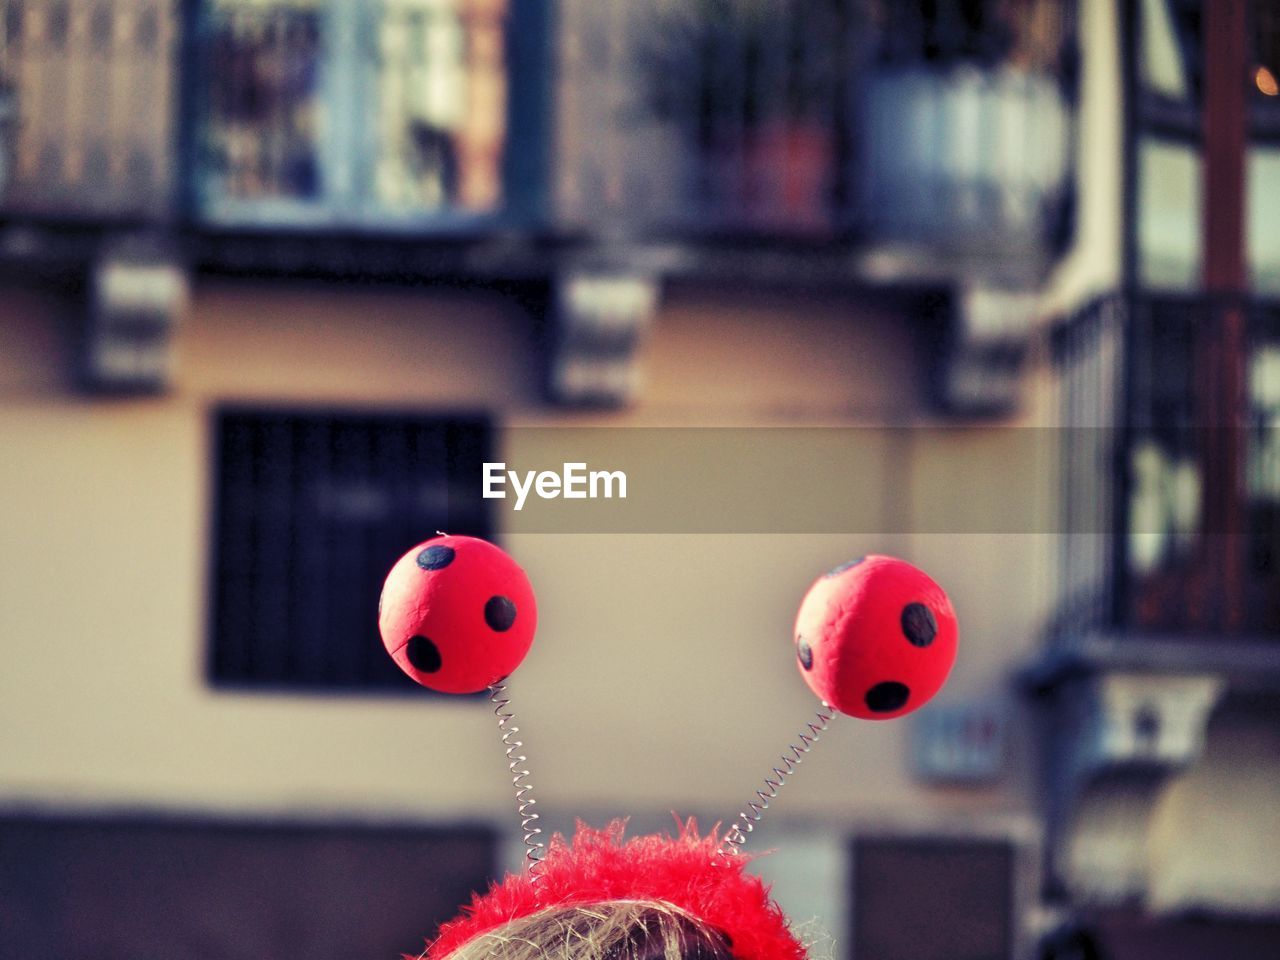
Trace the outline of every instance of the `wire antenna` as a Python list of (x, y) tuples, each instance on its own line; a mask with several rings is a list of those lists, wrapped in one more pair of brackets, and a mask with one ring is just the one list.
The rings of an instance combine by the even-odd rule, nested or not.
[(738, 855), (748, 836), (763, 818), (765, 812), (787, 781), (795, 772), (802, 761), (829, 726), (837, 711), (823, 700), (814, 720), (808, 722), (805, 729), (800, 732), (797, 743), (790, 744), (781, 756), (779, 765), (773, 767), (771, 776), (766, 778), (762, 789), (756, 790), (755, 799), (750, 800), (738, 816), (737, 820), (724, 836), (719, 850), (722, 855)]
[(490, 701), (494, 706), (494, 712), (502, 738), (515, 792), (518, 815), (521, 819), (526, 865), (529, 872), (535, 879), (540, 876), (542, 860), (545, 854), (545, 845), (539, 838), (542, 831), (537, 822), (540, 815), (533, 809), (537, 801), (531, 796), (532, 784), (528, 782), (529, 772), (524, 766), (527, 762), (527, 757), (520, 753), (524, 743), (514, 738), (520, 729), (514, 725), (514, 714), (507, 710), (510, 700), (504, 697), (506, 686), (505, 678), (490, 685)]

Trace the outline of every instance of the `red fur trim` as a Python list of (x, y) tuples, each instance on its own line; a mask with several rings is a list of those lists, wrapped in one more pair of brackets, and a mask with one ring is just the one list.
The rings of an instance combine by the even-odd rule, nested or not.
[(650, 835), (624, 839), (625, 822), (616, 821), (601, 831), (580, 824), (571, 845), (558, 834), (552, 839), (542, 865), (542, 875), (536, 881), (526, 873), (511, 875), (482, 895), (475, 895), (461, 916), (441, 926), (438, 937), (429, 947), (429, 960), (441, 960), (474, 937), (505, 924), (552, 907), (588, 904), (620, 899), (662, 901), (675, 906), (728, 935), (734, 957), (740, 960), (804, 960), (807, 954), (762, 880), (744, 871), (748, 855), (720, 855), (716, 832), (700, 838), (692, 821), (681, 825), (677, 836)]

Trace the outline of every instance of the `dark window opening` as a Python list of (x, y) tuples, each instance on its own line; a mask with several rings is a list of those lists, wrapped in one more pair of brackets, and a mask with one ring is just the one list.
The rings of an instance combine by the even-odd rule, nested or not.
[(405, 551), (438, 531), (492, 537), (492, 517), (481, 495), (481, 464), (490, 457), (491, 429), (486, 417), (313, 413), (228, 409), (215, 415), (215, 515), (209, 679), (217, 685), (326, 691), (417, 690), (384, 652), (376, 625), (377, 600), (387, 571)]
[(411, 956), (473, 890), (483, 889), (495, 872), (497, 840), (490, 829), (465, 825), (447, 827), (236, 821), (148, 815), (101, 817), (6, 814), (0, 818), (0, 917), (4, 917), (3, 957), (215, 957), (232, 960), (293, 956), (312, 958)]
[(852, 921), (853, 928), (851, 960), (999, 960), (1013, 955), (1014, 851), (1009, 843), (998, 839), (894, 838), (858, 838), (853, 845)]

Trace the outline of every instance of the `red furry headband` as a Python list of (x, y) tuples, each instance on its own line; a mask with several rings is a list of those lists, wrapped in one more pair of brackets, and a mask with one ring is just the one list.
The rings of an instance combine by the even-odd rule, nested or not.
[(723, 855), (715, 832), (700, 837), (693, 822), (683, 824), (675, 837), (648, 835), (624, 839), (624, 822), (616, 821), (601, 831), (580, 824), (571, 845), (558, 834), (552, 839), (537, 877), (530, 874), (511, 875), (482, 895), (476, 895), (460, 917), (443, 925), (428, 952), (429, 960), (441, 960), (477, 936), (546, 909), (621, 900), (652, 900), (670, 904), (725, 934), (737, 960), (804, 960), (806, 953), (762, 880), (745, 872), (748, 855)]
[(440, 535), (406, 552), (389, 573), (379, 603), (379, 629), (389, 655), (415, 681), (440, 692), (467, 693), (489, 688), (512, 776), (531, 871), (507, 879), (473, 901), (460, 918), (444, 925), (428, 952), (429, 960), (443, 960), (465, 943), (504, 924), (551, 908), (625, 900), (651, 900), (667, 903), (725, 934), (735, 960), (804, 960), (805, 952), (761, 880), (746, 873), (741, 847), (783, 785), (838, 711), (867, 719), (886, 719), (906, 714), (927, 702), (940, 689), (955, 659), (958, 634), (954, 612), (944, 591), (922, 571), (892, 557), (870, 556), (840, 565), (817, 579), (801, 603), (791, 644), (798, 671), (821, 701), (822, 708), (783, 755), (725, 837), (699, 836), (690, 822), (674, 837), (643, 836), (624, 841), (621, 822), (599, 832), (581, 826), (572, 843), (555, 836), (544, 857), (514, 715), (506, 711), (505, 678), (520, 665), (532, 642), (537, 622), (536, 598), (526, 575), (508, 554), (481, 539)]

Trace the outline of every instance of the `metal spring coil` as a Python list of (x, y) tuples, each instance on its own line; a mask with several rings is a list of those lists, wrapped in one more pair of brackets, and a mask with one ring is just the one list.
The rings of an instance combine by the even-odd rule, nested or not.
[(517, 752), (524, 746), (521, 741), (513, 739), (520, 729), (512, 723), (515, 714), (506, 710), (510, 701), (502, 696), (506, 690), (506, 684), (501, 681), (490, 684), (490, 702), (494, 704), (494, 711), (502, 737), (515, 791), (518, 815), (521, 820), (521, 828), (526, 849), (525, 856), (529, 873), (535, 878), (539, 876), (545, 845), (538, 837), (543, 831), (536, 825), (539, 815), (533, 808), (537, 801), (531, 796), (532, 784), (526, 781), (530, 771), (521, 766), (527, 762), (527, 757)]
[(757, 790), (754, 797), (738, 815), (738, 819), (726, 833), (720, 847), (721, 854), (737, 855), (749, 835), (763, 818), (764, 812), (778, 795), (779, 791), (828, 727), (837, 712), (824, 700), (815, 717), (799, 735), (798, 742), (789, 745), (780, 758), (780, 765), (773, 767), (772, 776), (765, 779), (763, 789)]

